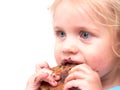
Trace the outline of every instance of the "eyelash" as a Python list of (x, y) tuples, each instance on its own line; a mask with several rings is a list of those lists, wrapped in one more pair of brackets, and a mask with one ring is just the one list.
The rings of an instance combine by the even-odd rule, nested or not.
[(80, 37), (84, 39), (87, 39), (91, 37), (91, 34), (90, 33), (85, 31), (81, 31), (80, 33)]
[(57, 36), (61, 38), (65, 37), (66, 35), (67, 34), (63, 31), (57, 31), (55, 32), (56, 36)]
[[(80, 35), (79, 33), (80, 37), (80, 38), (85, 39), (89, 39), (91, 36), (92, 35), (88, 32), (84, 31), (80, 31)], [(55, 34), (57, 37), (62, 38), (66, 37), (66, 33), (63, 31), (56, 31)]]

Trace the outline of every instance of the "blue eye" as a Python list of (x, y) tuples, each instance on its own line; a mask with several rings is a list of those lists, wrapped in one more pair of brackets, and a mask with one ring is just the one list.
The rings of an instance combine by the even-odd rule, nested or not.
[(66, 36), (65, 32), (61, 31), (58, 31), (57, 34), (59, 37), (65, 37)]
[(84, 39), (88, 39), (90, 36), (91, 35), (87, 32), (82, 31), (80, 34), (80, 37)]

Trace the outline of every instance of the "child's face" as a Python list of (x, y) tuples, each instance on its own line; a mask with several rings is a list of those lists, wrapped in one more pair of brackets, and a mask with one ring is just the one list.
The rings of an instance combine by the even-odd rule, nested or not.
[[(71, 7), (69, 3), (63, 2), (58, 6), (54, 16), (54, 29), (56, 37), (55, 52), (55, 57), (58, 64), (60, 64), (66, 61), (70, 62), (74, 62), (80, 64), (80, 63), (84, 63), (90, 66), (93, 70), (97, 71), (100, 75), (101, 76), (105, 75), (107, 73), (113, 68), (116, 63), (115, 56), (112, 49), (112, 43), (111, 36), (109, 28), (103, 26), (98, 24), (95, 24), (94, 22), (84, 11), (82, 12), (81, 13)], [(88, 13), (92, 15), (94, 13), (91, 11)]]

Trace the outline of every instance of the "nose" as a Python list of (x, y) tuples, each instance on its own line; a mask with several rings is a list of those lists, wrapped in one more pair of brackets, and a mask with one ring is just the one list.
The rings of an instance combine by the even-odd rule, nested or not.
[(67, 40), (65, 41), (64, 42), (63, 46), (62, 50), (63, 48), (63, 53), (66, 54), (77, 54), (79, 52), (79, 48), (77, 42), (78, 41), (72, 40)]

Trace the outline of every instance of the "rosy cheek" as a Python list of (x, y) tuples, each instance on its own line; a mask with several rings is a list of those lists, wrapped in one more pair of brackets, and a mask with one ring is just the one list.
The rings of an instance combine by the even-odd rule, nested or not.
[(99, 73), (103, 70), (104, 66), (106, 66), (104, 61), (106, 61), (100, 56), (95, 57), (97, 56), (92, 56), (94, 57), (89, 58), (87, 62), (88, 65), (95, 71)]

